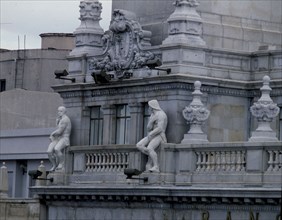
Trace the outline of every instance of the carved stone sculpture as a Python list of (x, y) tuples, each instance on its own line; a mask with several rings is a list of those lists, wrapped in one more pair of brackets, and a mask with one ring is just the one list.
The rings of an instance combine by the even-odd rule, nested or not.
[(193, 99), (189, 106), (185, 107), (183, 111), (183, 116), (186, 120), (189, 125), (190, 123), (190, 129), (187, 134), (184, 135), (184, 138), (181, 143), (197, 143), (208, 142), (207, 137), (207, 135), (203, 132), (201, 127), (204, 122), (208, 119), (210, 112), (203, 104), (201, 100), (202, 93), (200, 90), (201, 86), (201, 82), (199, 81), (194, 82), (195, 90), (192, 94), (193, 95)]
[(259, 100), (253, 104), (250, 108), (250, 110), (253, 116), (257, 119), (258, 123), (258, 127), (256, 131), (252, 132), (252, 137), (248, 140), (253, 142), (258, 141), (278, 141), (277, 137), (276, 136), (276, 132), (274, 132), (270, 126), (270, 124), (273, 120), (274, 118), (278, 116), (280, 110), (276, 103), (274, 103), (272, 99), (270, 97), (270, 91), (272, 90), (269, 85), (270, 81), (270, 77), (268, 76), (264, 76), (263, 79), (263, 85), (260, 90), (261, 90), (262, 94)]
[(76, 46), (70, 55), (81, 55), (87, 53), (93, 53), (97, 54), (97, 52), (102, 53), (102, 37), (104, 33), (102, 28), (99, 23), (101, 19), (102, 5), (98, 0), (82, 0), (79, 5), (80, 9), (80, 18), (81, 22), (80, 26), (76, 29), (74, 33), (76, 41)]
[(159, 172), (159, 167), (157, 154), (155, 151), (160, 144), (162, 143), (166, 143), (167, 141), (165, 133), (167, 125), (167, 117), (164, 111), (161, 109), (157, 100), (152, 100), (148, 102), (149, 108), (152, 112), (147, 126), (148, 134), (148, 135), (138, 142), (136, 146), (141, 152), (147, 155), (148, 155), (148, 160), (146, 166), (146, 171), (155, 172)]
[(58, 116), (56, 120), (57, 129), (51, 133), (50, 137), (51, 143), (50, 143), (47, 151), (49, 159), (52, 165), (51, 171), (64, 169), (64, 156), (62, 151), (68, 146), (70, 145), (70, 141), (69, 139), (71, 131), (71, 122), (69, 118), (66, 114), (66, 109), (63, 105), (58, 108)]
[(163, 45), (174, 43), (181, 43), (200, 46), (205, 46), (206, 44), (201, 37), (202, 33), (202, 20), (199, 14), (197, 13), (196, 8), (199, 4), (197, 0), (176, 0), (174, 3), (175, 7), (175, 11), (171, 14), (167, 21), (169, 25), (169, 34), (167, 38), (163, 41)]
[(132, 69), (146, 68), (146, 64), (149, 60), (153, 60), (156, 56), (154, 54), (144, 49), (150, 45), (151, 32), (142, 30), (141, 25), (136, 21), (136, 17), (134, 13), (124, 10), (116, 9), (113, 13), (113, 18), (110, 25), (109, 29), (103, 37), (103, 43), (104, 51), (102, 56), (90, 59), (89, 68), (94, 74), (102, 72), (111, 73), (113, 77), (119, 79), (131, 77), (132, 73)]

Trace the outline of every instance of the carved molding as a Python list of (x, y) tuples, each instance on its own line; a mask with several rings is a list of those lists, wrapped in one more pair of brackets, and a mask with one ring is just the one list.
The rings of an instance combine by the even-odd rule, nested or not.
[[(166, 90), (178, 90), (193, 91), (193, 86), (192, 84), (177, 82), (170, 83), (161, 84), (139, 85), (125, 87), (111, 88), (96, 88), (90, 87), (83, 91), (62, 91), (56, 90), (61, 94), (62, 98), (72, 98), (84, 96), (85, 97), (91, 97), (113, 95), (124, 95), (136, 93), (141, 93), (154, 92)], [(232, 89), (215, 87), (211, 86), (202, 86), (201, 89), (202, 92), (217, 95), (235, 96), (240, 97), (254, 97), (259, 96), (259, 91), (255, 90)], [(282, 96), (282, 88), (278, 88), (273, 90), (271, 94), (274, 96)]]

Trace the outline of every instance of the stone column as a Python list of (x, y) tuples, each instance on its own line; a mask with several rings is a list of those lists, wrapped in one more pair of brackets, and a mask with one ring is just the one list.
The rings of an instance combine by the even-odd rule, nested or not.
[(0, 169), (0, 198), (4, 198), (8, 197), (8, 173), (6, 165), (5, 167), (5, 162), (3, 162), (3, 164), (1, 168)]
[(184, 108), (183, 112), (183, 116), (186, 120), (189, 125), (190, 123), (190, 129), (187, 134), (184, 135), (184, 138), (181, 143), (184, 144), (199, 143), (208, 142), (207, 137), (207, 135), (202, 131), (201, 127), (204, 122), (208, 119), (210, 113), (203, 104), (201, 100), (202, 93), (200, 90), (201, 86), (201, 82), (199, 81), (194, 82), (195, 90), (192, 94), (193, 95), (193, 99), (189, 106)]
[(169, 26), (169, 30), (168, 37), (163, 41), (163, 45), (174, 43), (178, 43), (187, 44), (195, 46), (205, 46), (206, 44), (201, 37), (202, 35), (202, 20), (199, 14), (197, 13), (196, 8), (199, 4), (197, 0), (177, 0), (174, 2), (175, 10), (170, 16), (167, 20)]
[(101, 19), (102, 5), (98, 0), (82, 0), (79, 5), (80, 9), (80, 17), (81, 23), (79, 27), (74, 31), (74, 33), (76, 40), (76, 46), (69, 55), (82, 55), (86, 53), (97, 53), (97, 52), (101, 53), (102, 43), (102, 37), (104, 33), (102, 28), (99, 23)]
[(103, 144), (114, 144), (115, 142), (115, 125), (116, 109), (114, 105), (104, 105), (103, 107), (102, 105), (103, 116), (104, 114), (103, 123)]
[(101, 19), (102, 5), (98, 0), (82, 0), (79, 5), (80, 9), (80, 17), (81, 23), (79, 27), (74, 31), (75, 39), (75, 48), (71, 52), (69, 57), (67, 58), (69, 62), (69, 66), (68, 70), (71, 76), (76, 78), (76, 82), (93, 81), (92, 77), (88, 77), (87, 72), (87, 55), (98, 55), (102, 54), (102, 47), (103, 43), (102, 38), (104, 34), (104, 30), (102, 28), (99, 23)]
[(275, 142), (279, 141), (277, 137), (276, 136), (276, 132), (271, 129), (270, 124), (272, 122), (274, 118), (278, 116), (280, 110), (276, 103), (274, 103), (270, 97), (270, 93), (272, 89), (271, 89), (269, 85), (270, 81), (270, 77), (264, 75), (263, 80), (263, 85), (260, 90), (261, 90), (261, 96), (259, 100), (253, 104), (250, 108), (250, 110), (253, 116), (257, 119), (258, 123), (258, 128), (253, 132), (251, 138), (248, 140), (251, 142), (262, 142), (275, 141)]
[[(196, 8), (199, 4), (196, 0), (176, 0), (174, 3), (175, 7), (175, 11), (171, 14), (167, 21), (169, 28), (168, 33), (168, 37), (163, 41), (161, 46), (162, 54), (162, 67), (171, 69), (173, 73), (187, 73), (187, 68), (190, 67), (190, 74), (197, 74), (198, 68), (196, 70), (193, 66), (203, 66), (205, 61), (205, 53), (204, 49), (206, 46), (206, 44), (202, 38), (202, 20), (199, 14), (197, 13)], [(191, 71), (191, 67), (194, 70), (196, 71)]]
[(130, 136), (129, 143), (131, 144), (135, 144), (140, 140), (142, 139), (143, 127), (143, 116), (142, 112), (143, 112), (142, 104), (140, 103), (131, 103), (129, 104), (130, 110), (130, 115), (131, 119), (130, 124)]

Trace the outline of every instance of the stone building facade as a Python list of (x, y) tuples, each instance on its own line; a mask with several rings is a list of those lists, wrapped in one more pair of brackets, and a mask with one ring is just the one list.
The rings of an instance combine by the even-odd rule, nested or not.
[[(52, 177), (54, 181), (32, 187), (32, 192), (37, 195), (43, 207), (46, 219), (78, 219), (141, 220), (154, 219), (189, 220), (254, 219), (258, 220), (281, 219), (281, 172), (282, 168), (281, 133), (282, 118), (279, 110), (282, 105), (281, 51), (279, 43), (256, 49), (251, 45), (265, 46), (266, 41), (256, 40), (254, 44), (241, 36), (242, 44), (246, 43), (248, 47), (236, 50), (234, 44), (227, 46), (213, 44), (205, 30), (207, 16), (220, 18), (220, 22), (234, 22), (245, 30), (238, 21), (250, 20), (250, 24), (254, 23), (253, 16), (238, 10), (240, 5), (227, 0), (223, 3), (191, 0), (161, 1), (113, 1), (113, 8), (112, 20), (108, 31), (104, 32), (99, 25), (102, 4), (96, 0), (85, 0), (80, 2), (81, 24), (75, 31), (76, 45), (67, 58), (69, 77), (77, 79), (74, 83), (53, 86), (54, 91), (60, 94), (72, 123), (71, 146), (65, 150), (65, 170), (48, 173), (47, 179)], [(160, 172), (144, 172), (147, 158), (136, 147), (136, 143), (146, 135), (146, 126), (150, 115), (148, 111), (148, 102), (153, 99), (158, 100), (160, 106), (167, 116), (168, 124), (166, 131), (167, 142), (158, 147), (158, 157)], [(202, 106), (209, 110), (209, 116), (201, 128), (206, 137), (189, 133), (192, 126), (183, 118), (183, 111), (200, 97)], [(272, 117), (268, 110), (264, 111), (262, 119), (256, 120), (249, 109), (257, 103), (275, 113)], [(160, 22), (166, 13), (166, 24), (160, 27), (160, 23), (150, 32), (147, 24), (158, 16), (161, 12)], [(129, 168), (141, 171), (130, 175), (123, 172)], [(269, 132), (275, 136), (271, 142), (263, 134)], [(168, 14), (165, 6), (173, 2), (174, 6)], [(234, 8), (234, 14), (222, 9), (224, 3), (227, 9)], [(270, 23), (278, 24), (275, 16), (268, 19)], [(261, 139), (252, 139), (256, 130)], [(263, 2), (271, 8), (277, 3)], [(259, 9), (246, 2), (256, 13)], [(139, 9), (137, 15), (125, 9), (135, 10)], [(215, 27), (229, 29), (222, 23)], [(236, 38), (232, 33), (236, 28), (225, 32)], [(224, 41), (227, 36), (221, 35), (218, 39)], [(215, 40), (221, 34), (215, 30)], [(198, 138), (197, 142), (191, 142), (191, 137)], [(143, 19), (138, 15), (148, 15)], [(162, 34), (162, 30), (167, 30), (166, 34)], [(160, 10), (163, 6), (166, 10)]]

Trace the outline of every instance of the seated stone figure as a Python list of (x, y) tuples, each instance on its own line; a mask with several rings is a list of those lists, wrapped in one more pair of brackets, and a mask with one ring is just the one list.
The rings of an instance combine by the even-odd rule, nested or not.
[(51, 133), (50, 137), (51, 143), (50, 143), (47, 151), (49, 159), (52, 164), (52, 167), (50, 171), (59, 170), (63, 169), (64, 167), (64, 157), (63, 152), (64, 148), (70, 145), (70, 140), (69, 140), (71, 129), (71, 122), (69, 118), (66, 114), (66, 109), (63, 105), (58, 108), (58, 116), (56, 120), (57, 129)]
[(164, 111), (161, 109), (157, 100), (152, 100), (148, 102), (148, 103), (151, 114), (147, 127), (148, 133), (148, 135), (138, 142), (136, 146), (141, 152), (147, 155), (148, 155), (148, 160), (146, 166), (146, 171), (155, 172), (159, 172), (159, 168), (157, 154), (155, 151), (158, 146), (162, 143), (166, 143), (167, 141), (165, 133), (167, 125), (167, 117)]

